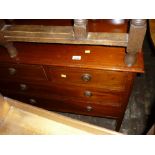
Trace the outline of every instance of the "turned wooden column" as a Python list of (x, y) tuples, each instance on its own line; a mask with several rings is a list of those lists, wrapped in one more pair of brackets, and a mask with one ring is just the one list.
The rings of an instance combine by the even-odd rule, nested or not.
[(3, 27), (5, 24), (4, 20), (0, 20), (0, 45), (5, 47), (7, 50), (11, 58), (13, 58), (17, 56), (17, 51), (15, 47), (14, 47), (12, 42), (10, 42), (6, 41), (5, 37), (4, 39), (3, 30), (2, 31)]
[(137, 53), (140, 52), (141, 52), (142, 47), (146, 31), (146, 20), (144, 19), (134, 19), (132, 20), (131, 20), (129, 33), (127, 49), (126, 50), (125, 62), (128, 67), (132, 66), (136, 63), (137, 57)]
[(77, 39), (83, 39), (87, 38), (88, 31), (87, 26), (87, 20), (85, 19), (74, 19), (74, 37)]

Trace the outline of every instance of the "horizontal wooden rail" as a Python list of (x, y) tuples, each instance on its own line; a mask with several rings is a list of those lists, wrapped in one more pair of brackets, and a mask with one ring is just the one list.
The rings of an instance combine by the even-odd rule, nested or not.
[(47, 26), (29, 25), (4, 25), (2, 29), (1, 30), (3, 33), (5, 40), (8, 41), (28, 42), (47, 43), (53, 43), (72, 44), (83, 44), (100, 45), (115, 46), (119, 46), (126, 47), (128, 42), (128, 34), (126, 33), (104, 33), (88, 32), (88, 34), (86, 38), (80, 39), (76, 38), (74, 34), (74, 31), (72, 26)]
[(5, 97), (4, 97), (0, 95), (0, 134), (11, 135), (9, 134), (20, 135), (66, 135), (70, 134), (79, 135), (121, 135), (123, 134), (108, 129), (99, 127), (94, 125), (83, 122), (70, 118), (61, 115), (56, 113), (52, 112), (33, 106)]
[(28, 42), (45, 43), (49, 43), (72, 44), (96, 45), (113, 46), (126, 47), (126, 55), (124, 59), (125, 64), (130, 67), (131, 66), (135, 64), (137, 60), (137, 53), (141, 51), (144, 38), (146, 30), (146, 20), (144, 19), (135, 19), (131, 20), (130, 24), (130, 28), (128, 33), (114, 33), (92, 32), (88, 32), (88, 20), (84, 19), (74, 19), (74, 25), (72, 26), (52, 26), (30, 25), (6, 25), (4, 21), (0, 19), (0, 45), (6, 47), (11, 58), (12, 58), (16, 57), (18, 53), (14, 47), (12, 42), (16, 41), (17, 42)]

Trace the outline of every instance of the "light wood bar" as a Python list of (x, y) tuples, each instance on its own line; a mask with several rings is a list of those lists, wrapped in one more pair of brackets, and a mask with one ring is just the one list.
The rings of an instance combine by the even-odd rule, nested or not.
[(39, 134), (49, 135), (47, 134), (53, 135), (57, 135), (76, 134), (85, 135), (89, 134), (102, 135), (121, 135), (121, 133), (119, 133), (103, 128), (93, 125), (76, 120), (66, 117), (56, 113), (41, 109), (12, 99), (5, 97), (0, 96), (0, 134), (11, 135), (9, 134), (20, 135), (26, 135), (30, 134), (30, 135), (34, 134), (41, 135)]
[(7, 41), (29, 42), (46, 43), (53, 43), (72, 44), (83, 44), (102, 45), (117, 46), (121, 46), (125, 47), (127, 46), (128, 38), (128, 34), (126, 33), (104, 33), (88, 32), (87, 37), (82, 39), (77, 39), (74, 35), (73, 27), (71, 26), (50, 26), (22, 25), (5, 25), (2, 30), (4, 37)]

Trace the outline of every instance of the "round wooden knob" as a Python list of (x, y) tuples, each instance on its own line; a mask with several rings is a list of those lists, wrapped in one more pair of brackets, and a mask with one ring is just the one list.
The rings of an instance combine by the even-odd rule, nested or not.
[(8, 68), (9, 74), (11, 75), (15, 75), (16, 73), (16, 69), (14, 68)]
[(37, 103), (35, 99), (29, 99), (29, 101), (32, 105), (33, 104)]
[(27, 85), (25, 84), (20, 84), (20, 89), (23, 91), (27, 90)]
[(92, 77), (91, 76), (90, 74), (83, 74), (82, 76), (82, 80), (86, 82), (90, 81)]
[(93, 108), (90, 106), (88, 106), (86, 107), (87, 111), (92, 111)]
[(93, 96), (92, 95), (92, 92), (90, 91), (85, 91), (84, 94), (84, 96), (89, 97)]

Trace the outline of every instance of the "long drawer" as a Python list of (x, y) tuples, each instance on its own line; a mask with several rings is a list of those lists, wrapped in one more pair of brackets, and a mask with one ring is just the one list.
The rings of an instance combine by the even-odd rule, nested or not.
[(0, 79), (5, 79), (16, 80), (14, 79), (21, 80), (19, 79), (26, 80), (30, 80), (28, 81), (32, 80), (37, 81), (47, 80), (43, 67), (40, 65), (30, 65), (22, 64), (6, 63), (1, 63), (0, 66)]
[(126, 72), (113, 71), (109, 71), (93, 69), (89, 69), (69, 67), (64, 67), (52, 66), (48, 66), (50, 67), (45, 67), (49, 80), (53, 83), (62, 84), (79, 85), (94, 86), (92, 87), (103, 88), (109, 90), (124, 91), (125, 87), (125, 78), (127, 74)]
[(73, 98), (79, 101), (83, 101), (87, 103), (94, 103), (104, 105), (115, 106), (120, 107), (122, 103), (122, 93), (114, 92), (105, 92), (104, 89), (100, 88), (89, 87), (83, 86), (84, 87), (77, 86), (63, 85), (54, 85), (46, 83), (38, 85), (29, 83), (15, 82), (10, 81), (0, 80), (0, 90), (6, 90), (24, 93), (31, 94), (36, 94), (36, 96), (40, 96), (40, 95), (44, 97), (49, 98), (49, 96), (55, 98), (64, 98), (71, 99)]
[(11, 98), (16, 99), (20, 101), (24, 101), (26, 103), (31, 104), (35, 106), (40, 107), (45, 109), (54, 111), (67, 112), (78, 114), (82, 114), (86, 115), (103, 117), (116, 118), (120, 117), (121, 113), (121, 109), (117, 107), (105, 106), (104, 106), (97, 104), (86, 103), (81, 101), (64, 99), (63, 100), (55, 99), (48, 99), (34, 96), (34, 95), (21, 94), (19, 93), (3, 91), (2, 94)]

